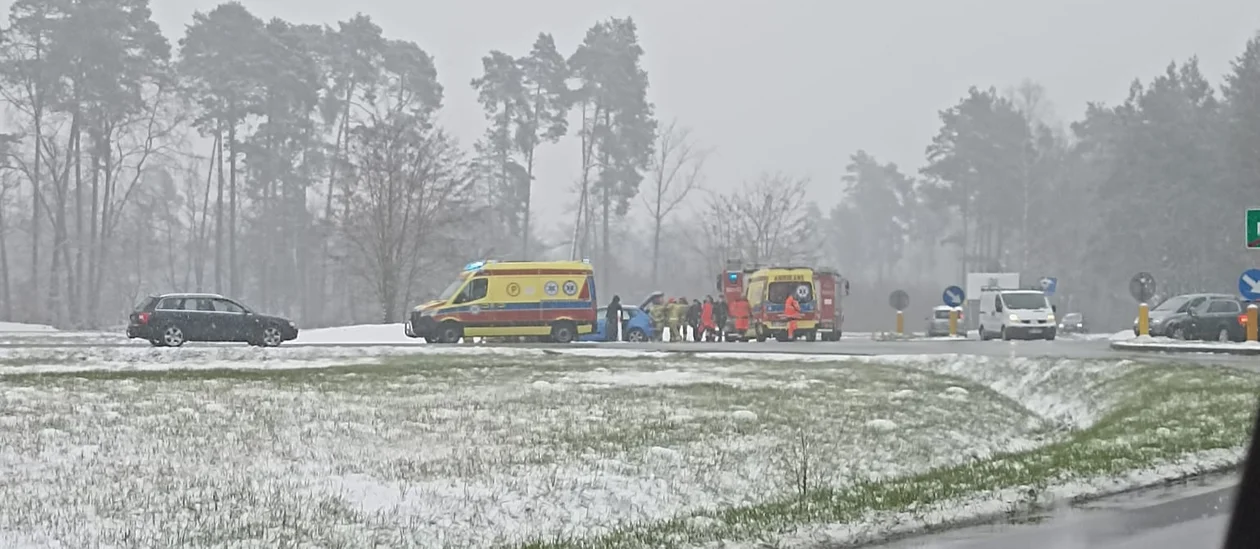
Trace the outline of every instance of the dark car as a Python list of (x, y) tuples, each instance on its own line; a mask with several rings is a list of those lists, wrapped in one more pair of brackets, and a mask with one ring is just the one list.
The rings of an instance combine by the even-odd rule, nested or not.
[(235, 301), (216, 294), (181, 294), (150, 295), (131, 313), (127, 333), (128, 337), (148, 340), (154, 346), (178, 347), (189, 341), (212, 342), (245, 342), (251, 345), (274, 347), (297, 337), (298, 329), (294, 323), (284, 318), (259, 314)]
[(1061, 318), (1058, 326), (1060, 333), (1079, 333), (1081, 334), (1088, 333), (1088, 327), (1082, 313), (1075, 313), (1068, 313)]
[(1182, 331), (1184, 339), (1195, 339), (1238, 342), (1245, 341), (1246, 334), (1245, 325), (1245, 311), (1248, 303), (1237, 298), (1228, 297), (1226, 298), (1212, 298), (1189, 310), (1186, 319), (1182, 321)]
[[(1174, 296), (1161, 303), (1149, 311), (1149, 335), (1154, 336), (1164, 336), (1179, 339), (1186, 339), (1185, 324), (1191, 310), (1199, 307), (1211, 299), (1233, 299), (1229, 294), (1201, 293)], [(1138, 335), (1137, 322), (1135, 318), (1134, 325), (1134, 334)]]

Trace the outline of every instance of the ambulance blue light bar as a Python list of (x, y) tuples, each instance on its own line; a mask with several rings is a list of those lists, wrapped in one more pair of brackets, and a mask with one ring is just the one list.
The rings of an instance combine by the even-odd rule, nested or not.
[(464, 266), (463, 271), (467, 272), (470, 271), (475, 271), (480, 269), (488, 264), (495, 263), (495, 260), (484, 260), (480, 261), (474, 262), (468, 264)]
[(731, 282), (736, 282), (738, 281), (739, 273), (735, 272), (732, 272), (728, 274), (728, 280)]

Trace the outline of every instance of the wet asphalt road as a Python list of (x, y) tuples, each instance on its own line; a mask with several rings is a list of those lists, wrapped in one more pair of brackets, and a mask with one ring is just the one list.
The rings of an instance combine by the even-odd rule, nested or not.
[[(628, 343), (606, 344), (601, 343), (547, 344), (491, 344), (503, 347), (550, 349), (596, 348), (702, 353), (723, 352), (858, 356), (889, 355), (958, 354), (1000, 357), (1053, 358), (1088, 360), (1165, 360), (1184, 363), (1225, 364), (1260, 369), (1260, 357), (1217, 354), (1170, 354), (1112, 350), (1107, 339), (1085, 339), (1068, 336), (1052, 341), (980, 341), (976, 339), (918, 339), (899, 341), (875, 341), (868, 335), (853, 335), (836, 342), (803, 342), (782, 343), (771, 341), (760, 343)], [(111, 348), (150, 347), (146, 341), (124, 339), (120, 336), (76, 338), (25, 336), (21, 337), (0, 338), (0, 348)], [(429, 347), (420, 341), (363, 343), (309, 342), (298, 340), (282, 344), (285, 348), (353, 347)], [(188, 348), (222, 344), (188, 343)]]
[(997, 549), (1001, 548), (1042, 549), (1207, 549), (1221, 547), (1233, 504), (1236, 476), (1231, 475), (1106, 498), (1073, 509), (1031, 517), (1032, 521), (1017, 525), (999, 524), (960, 529), (873, 546), (879, 549)]

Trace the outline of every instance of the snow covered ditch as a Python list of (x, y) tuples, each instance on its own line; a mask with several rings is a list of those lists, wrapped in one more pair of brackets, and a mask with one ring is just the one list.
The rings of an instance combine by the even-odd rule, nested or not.
[[(1011, 455), (1035, 455), (1097, 425), (1136, 375), (1208, 389), (1222, 401), (1209, 370), (1193, 370), (1201, 379), (1163, 379), (1139, 364), (951, 356), (854, 358), (716, 354), (691, 357), (610, 349), (535, 350), (469, 347), (428, 353), (347, 350), (342, 357), (304, 360), (299, 349), (204, 348), (156, 351), (190, 353), (158, 365), (119, 349), (116, 356), (87, 356), (59, 371), (12, 363), (0, 372), (0, 542), (7, 547), (126, 545), (157, 546), (288, 545), (426, 547), (479, 547), (540, 541), (578, 548), (621, 539), (611, 546), (650, 547), (758, 539), (769, 532), (789, 532), (789, 538), (877, 535), (895, 525), (1008, 507), (1028, 490), (974, 481), (942, 484), (935, 472), (1001, 462)], [(783, 514), (783, 500), (815, 501), (823, 493), (860, 495), (891, 483), (927, 478), (911, 492), (865, 499), (860, 514)], [(1233, 416), (1215, 408), (1214, 420), (1191, 415), (1159, 436), (1206, 439)], [(940, 491), (952, 485), (940, 500), (886, 510), (886, 503)], [(209, 368), (246, 357), (222, 353), (254, 353), (255, 368)], [(129, 363), (161, 372), (119, 371), (116, 365)], [(1167, 406), (1190, 406), (1195, 399), (1161, 398)], [(996, 479), (1018, 469), (1008, 463), (993, 470)], [(978, 491), (990, 499), (965, 499)], [(1019, 471), (1038, 471), (1031, 461)]]

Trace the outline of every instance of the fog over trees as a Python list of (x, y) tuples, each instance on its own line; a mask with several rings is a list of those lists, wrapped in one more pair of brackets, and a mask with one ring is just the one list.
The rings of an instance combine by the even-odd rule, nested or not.
[[(5, 107), (0, 152), (0, 319), (53, 324), (65, 328), (116, 326), (143, 295), (170, 290), (229, 293), (262, 310), (289, 315), (304, 326), (400, 321), (406, 310), (447, 284), (461, 265), (477, 259), (591, 259), (605, 297), (621, 292), (632, 303), (654, 289), (690, 296), (708, 294), (727, 259), (834, 266), (851, 279), (849, 329), (871, 328), (888, 316), (886, 297), (893, 288), (909, 290), (913, 307), (928, 307), (965, 272), (1005, 270), (1060, 278), (1060, 304), (1122, 327), (1133, 317), (1126, 281), (1139, 270), (1156, 274), (1163, 295), (1186, 291), (1232, 291), (1239, 272), (1255, 261), (1243, 244), (1242, 212), (1260, 193), (1260, 35), (1242, 47), (1223, 83), (1205, 80), (1194, 57), (1173, 60), (1161, 74), (1135, 75), (1126, 100), (1116, 105), (1092, 104), (1067, 126), (1044, 115), (1053, 91), (1029, 82), (977, 82), (939, 112), (940, 132), (923, 136), (925, 167), (915, 172), (881, 160), (879, 151), (836, 151), (846, 175), (823, 187), (845, 198), (829, 212), (819, 208), (806, 179), (774, 165), (737, 181), (710, 181), (704, 167), (721, 161), (720, 152), (695, 139), (686, 119), (658, 120), (644, 57), (635, 20), (615, 17), (594, 21), (580, 43), (558, 44), (545, 29), (514, 51), (487, 51), (472, 82), (444, 82), (423, 44), (392, 39), (367, 15), (317, 26), (261, 19), (235, 1), (195, 15), (174, 43), (153, 22), (148, 0), (15, 0), (0, 38), (0, 89)], [(534, 204), (537, 159), (563, 147), (582, 152), (571, 169), (565, 218), (539, 218)], [(475, 94), (485, 113), (485, 134), (474, 143), (460, 143), (437, 121), (447, 94)]]

